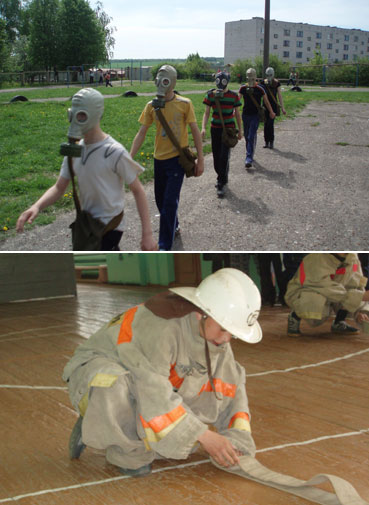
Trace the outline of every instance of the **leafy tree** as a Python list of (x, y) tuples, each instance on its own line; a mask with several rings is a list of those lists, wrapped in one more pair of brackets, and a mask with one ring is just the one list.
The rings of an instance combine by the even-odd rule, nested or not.
[(0, 71), (4, 72), (8, 69), (9, 61), (9, 54), (10, 52), (8, 42), (8, 38), (6, 30), (6, 24), (4, 20), (0, 18)]
[(212, 69), (209, 63), (200, 57), (198, 53), (194, 54), (190, 54), (187, 58), (185, 64), (186, 73), (189, 78), (198, 78), (201, 74), (212, 73)]
[(0, 19), (3, 19), (5, 22), (5, 28), (7, 35), (8, 41), (11, 43), (15, 41), (17, 37), (19, 31), (21, 15), (21, 2), (18, 0), (0, 0)]
[(113, 51), (115, 43), (115, 39), (113, 36), (114, 32), (117, 30), (115, 26), (109, 26), (113, 19), (103, 10), (103, 5), (101, 1), (98, 1), (95, 9), (95, 13), (102, 27), (104, 32), (105, 42), (105, 51), (106, 55), (105, 59), (111, 59), (113, 55)]
[(100, 21), (93, 10), (90, 6), (87, 0), (61, 0), (61, 4), (57, 21), (59, 29), (59, 67), (64, 68), (71, 66), (79, 66), (83, 64), (91, 64), (98, 61), (106, 61), (105, 33)]
[(42, 69), (51, 70), (57, 63), (57, 45), (59, 37), (57, 19), (57, 14), (59, 6), (59, 0), (32, 0), (30, 7), (30, 17), (32, 21), (30, 25), (29, 54), (33, 69)]
[(164, 62), (162, 62), (152, 66), (151, 70), (151, 74), (153, 79), (154, 80), (159, 70), (163, 65), (167, 64), (175, 68), (177, 72), (177, 79), (185, 79), (187, 76), (186, 70), (184, 64), (179, 63), (175, 63), (175, 64), (172, 62), (168, 63)]

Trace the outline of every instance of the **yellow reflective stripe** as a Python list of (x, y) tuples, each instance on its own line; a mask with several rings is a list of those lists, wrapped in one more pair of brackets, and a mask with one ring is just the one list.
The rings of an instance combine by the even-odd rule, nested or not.
[(245, 431), (251, 432), (251, 427), (249, 421), (246, 420), (241, 418), (237, 418), (234, 422), (232, 426), (232, 428), (240, 430)]
[(148, 423), (141, 415), (140, 417), (148, 442), (158, 442), (166, 436), (174, 428), (183, 420), (187, 413), (183, 407), (180, 405), (174, 409), (170, 412), (161, 416), (158, 416), (152, 419)]

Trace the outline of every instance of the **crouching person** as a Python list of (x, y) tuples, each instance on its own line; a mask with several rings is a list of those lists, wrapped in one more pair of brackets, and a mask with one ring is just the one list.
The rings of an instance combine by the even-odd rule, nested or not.
[[(178, 287), (154, 296), (141, 305), (132, 308), (107, 323), (78, 348), (64, 370), (63, 378), (68, 384), (71, 401), (80, 416), (71, 433), (69, 448), (71, 458), (78, 458), (86, 446), (105, 450), (107, 461), (118, 467), (122, 473), (133, 476), (142, 476), (151, 472), (151, 465), (154, 460), (164, 458), (185, 459), (201, 445), (220, 466), (230, 467), (237, 463), (241, 454), (255, 455), (255, 445), (250, 432), (250, 416), (245, 386), (245, 371), (234, 359), (230, 343), (232, 336), (252, 344), (261, 340), (262, 332), (257, 320), (260, 308), (260, 293), (248, 275), (236, 269), (224, 268), (204, 279), (198, 287)], [(215, 427), (215, 431), (209, 429), (210, 424)]]
[(359, 332), (358, 328), (350, 325), (344, 320), (350, 313), (359, 324), (369, 320), (369, 291), (364, 291), (367, 280), (363, 275), (359, 259), (356, 253), (312, 253), (304, 257), (296, 273), (287, 286), (285, 301), (292, 310), (288, 317), (288, 336), (295, 337), (300, 336), (300, 322), (302, 318), (312, 326), (318, 326), (328, 319), (332, 312), (336, 315), (331, 328), (332, 332), (351, 335)]

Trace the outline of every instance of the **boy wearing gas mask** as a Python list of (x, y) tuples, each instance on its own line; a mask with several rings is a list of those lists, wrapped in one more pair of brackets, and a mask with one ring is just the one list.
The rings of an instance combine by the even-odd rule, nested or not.
[(188, 126), (190, 127), (197, 153), (197, 161), (195, 167), (195, 176), (199, 176), (203, 173), (204, 165), (201, 134), (197, 125), (193, 106), (191, 100), (178, 95), (174, 92), (177, 76), (176, 69), (169, 65), (163, 65), (159, 70), (155, 80), (155, 84), (157, 88), (157, 95), (155, 99), (147, 103), (139, 119), (141, 126), (133, 141), (131, 149), (131, 156), (134, 157), (145, 140), (146, 134), (151, 125), (155, 122), (156, 130), (154, 153), (154, 183), (156, 204), (160, 213), (159, 250), (171, 250), (174, 240), (175, 234), (179, 232), (178, 209), (180, 194), (184, 176), (184, 170), (179, 161), (179, 152), (167, 135), (157, 116), (156, 110), (160, 109), (181, 147), (188, 147)]
[(206, 107), (203, 117), (201, 135), (204, 140), (206, 132), (206, 127), (212, 108), (211, 130), (210, 128), (214, 168), (217, 175), (217, 197), (224, 198), (225, 190), (228, 181), (230, 149), (222, 140), (222, 130), (223, 132), (222, 122), (217, 107), (216, 98), (220, 105), (223, 117), (224, 124), (226, 128), (235, 128), (235, 123), (234, 118), (236, 118), (238, 129), (238, 138), (240, 141), (242, 137), (241, 122), (241, 116), (238, 108), (242, 105), (236, 92), (229, 90), (228, 85), (230, 78), (229, 72), (218, 72), (215, 79), (216, 89), (212, 89), (208, 91), (203, 101)]
[[(136, 162), (132, 158), (124, 147), (101, 129), (100, 122), (104, 109), (104, 99), (102, 94), (93, 88), (83, 88), (72, 97), (72, 105), (68, 112), (70, 124), (68, 132), (69, 144), (73, 161), (73, 168), (78, 180), (80, 202), (82, 210), (86, 210), (94, 217), (106, 224), (115, 216), (117, 216), (124, 210), (125, 198), (124, 184), (128, 184), (134, 196), (142, 225), (142, 235), (141, 246), (142, 250), (157, 250), (157, 245), (152, 235), (148, 206), (145, 193), (137, 176), (145, 170)], [(22, 213), (17, 222), (17, 232), (23, 232), (25, 223), (32, 223), (41, 210), (53, 204), (65, 194), (71, 178), (67, 155), (63, 160), (59, 177), (55, 184), (50, 188), (28, 209)], [(101, 250), (119, 250), (119, 243), (126, 225), (124, 216), (116, 229), (109, 231), (103, 236)]]
[[(266, 78), (263, 83), (263, 87), (264, 87), (267, 93), (269, 101), (274, 112), (279, 116), (279, 106), (285, 116), (286, 112), (284, 107), (282, 95), (281, 90), (281, 85), (279, 81), (274, 77), (274, 70), (272, 67), (268, 67), (265, 72)], [(264, 129), (264, 137), (265, 143), (264, 148), (268, 148), (273, 149), (274, 145), (274, 120), (266, 112), (265, 116)]]
[(271, 119), (275, 119), (275, 114), (271, 106), (265, 91), (263, 87), (257, 84), (256, 77), (256, 70), (252, 68), (249, 68), (246, 73), (247, 82), (239, 88), (239, 96), (244, 98), (244, 105), (242, 114), (242, 118), (244, 126), (244, 133), (246, 144), (246, 157), (245, 164), (246, 168), (252, 167), (257, 138), (257, 131), (259, 124), (259, 108), (261, 108), (261, 99), (268, 110)]

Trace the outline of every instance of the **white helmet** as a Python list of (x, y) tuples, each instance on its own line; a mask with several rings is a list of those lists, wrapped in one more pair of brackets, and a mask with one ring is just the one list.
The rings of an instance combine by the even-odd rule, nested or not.
[(262, 337), (262, 331), (257, 319), (259, 315), (261, 303), (261, 297), (258, 288), (250, 278), (240, 270), (232, 268), (223, 268), (210, 275), (201, 282), (197, 288), (191, 287), (186, 287), (170, 288), (171, 291), (191, 302), (213, 319), (223, 328), (229, 332), (235, 337), (249, 343), (256, 343), (260, 341)]

